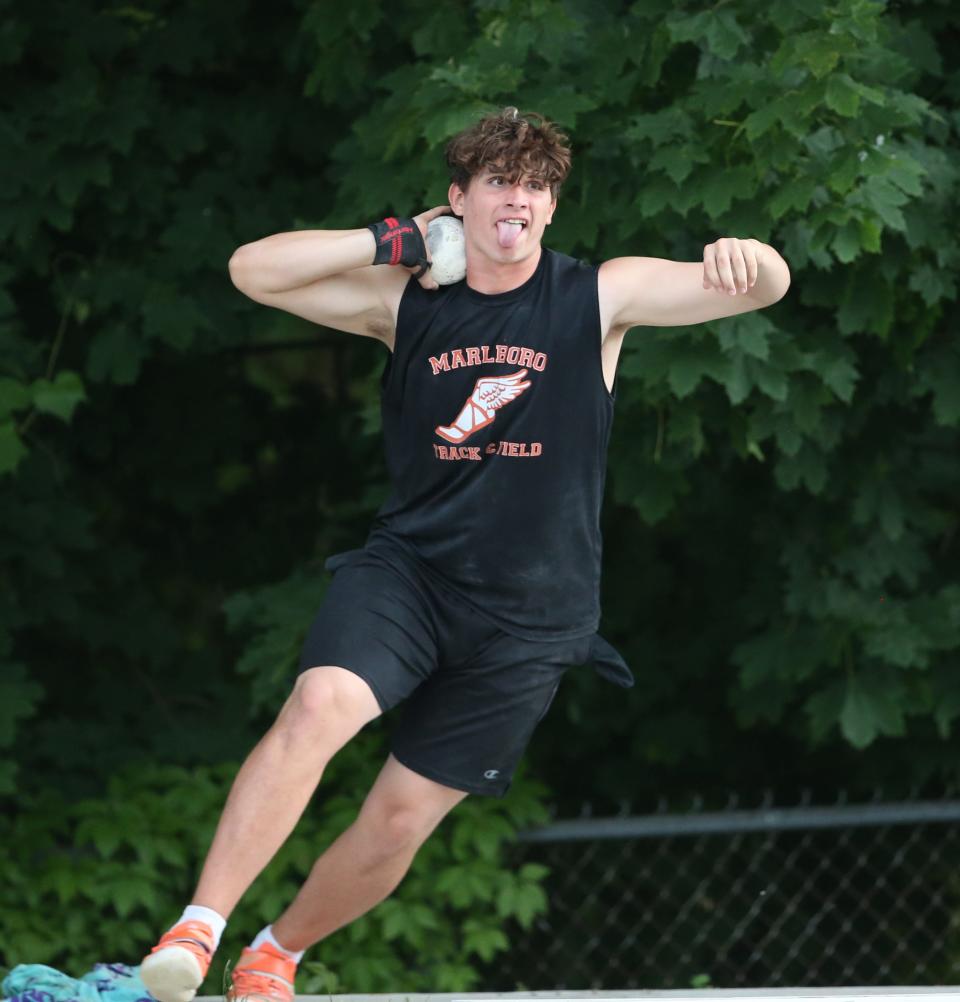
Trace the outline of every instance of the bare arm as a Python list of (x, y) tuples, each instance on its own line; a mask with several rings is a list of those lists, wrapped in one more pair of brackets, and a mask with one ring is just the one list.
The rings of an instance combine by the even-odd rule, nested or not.
[[(735, 243), (747, 245), (748, 263), (738, 247), (738, 261), (733, 262), (726, 251), (719, 272), (716, 255), (716, 246), (730, 237), (704, 247), (705, 262), (682, 262), (650, 257), (627, 257), (611, 259), (601, 265), (598, 283), (601, 302), (601, 314), (610, 317), (609, 328), (643, 326), (679, 326), (692, 325), (768, 307), (783, 297), (790, 285), (790, 271), (784, 259), (771, 247), (750, 238)], [(736, 289), (735, 296), (717, 295), (717, 290), (726, 291)]]
[[(307, 230), (278, 233), (242, 246), (235, 251), (229, 262), (230, 277), (236, 287), (254, 301), (289, 312), (326, 327), (378, 338), (391, 346), (400, 298), (414, 269), (403, 266), (372, 265), (376, 248), (374, 234), (365, 227), (351, 230)], [(436, 216), (453, 210), (441, 205), (414, 218), (424, 235), (429, 221)], [(437, 285), (428, 270), (419, 280), (425, 289), (436, 289)]]
[(376, 248), (374, 235), (371, 230), (364, 228), (347, 230), (306, 230), (278, 233), (242, 246), (235, 251), (229, 262), (230, 276), (240, 290), (269, 294), (287, 292), (340, 273), (372, 265)]

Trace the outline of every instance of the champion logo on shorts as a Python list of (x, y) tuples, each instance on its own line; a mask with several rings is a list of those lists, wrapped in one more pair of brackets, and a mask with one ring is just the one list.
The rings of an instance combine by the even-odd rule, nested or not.
[(499, 770), (495, 769), (491, 769), (484, 772), (484, 778), (491, 780), (496, 779), (499, 774)]

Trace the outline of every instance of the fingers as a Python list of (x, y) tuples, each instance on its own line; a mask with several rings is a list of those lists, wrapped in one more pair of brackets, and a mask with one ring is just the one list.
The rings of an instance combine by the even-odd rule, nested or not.
[(729, 294), (744, 293), (755, 284), (757, 276), (757, 263), (755, 254), (746, 242), (733, 238), (724, 238), (704, 247), (704, 267), (703, 286), (706, 290), (711, 287)]
[[(416, 276), (419, 282), (424, 289), (431, 291), (439, 289), (439, 285), (433, 277), (430, 270), (431, 259), (429, 250), (426, 246), (426, 232), (430, 221), (442, 215), (454, 215), (452, 208), (449, 204), (434, 207), (415, 216), (414, 220), (420, 229), (424, 240), (427, 266), (423, 273)], [(411, 273), (416, 274), (416, 269), (410, 268)]]
[(417, 276), (419, 282), (424, 289), (431, 291), (439, 289), (439, 285), (432, 276), (429, 269), (432, 262), (426, 240), (427, 228), (431, 220), (439, 216), (454, 213), (450, 205), (441, 205), (425, 211), (414, 218), (423, 235), (427, 264), (427, 268), (422, 275)]
[(427, 264), (424, 266), (422, 274), (417, 275), (418, 281), (424, 289), (431, 291), (439, 289), (439, 285), (433, 277), (431, 270), (431, 263), (429, 257), (429, 251), (427, 251)]
[(751, 246), (752, 253), (747, 253), (747, 277), (748, 287), (752, 287), (756, 284), (760, 262), (760, 258), (758, 252)]
[(437, 217), (443, 215), (453, 214), (452, 206), (446, 205), (441, 205), (429, 210), (422, 214), (424, 219), (428, 222)]
[(721, 288), (722, 285), (717, 268), (715, 248), (711, 245), (704, 246), (704, 271), (703, 286), (705, 289), (716, 288)]
[(425, 237), (428, 224), (434, 219), (442, 215), (452, 215), (454, 210), (448, 205), (441, 205), (425, 211), (414, 217), (415, 222), (417, 223)]
[(426, 290), (435, 290), (439, 288), (438, 284), (431, 273), (431, 267), (432, 263), (429, 254), (429, 250), (426, 250), (426, 258), (422, 259), (418, 265), (401, 265), (402, 268), (418, 280), (419, 284)]
[(721, 241), (716, 253), (716, 268), (720, 282), (719, 288), (729, 294), (736, 294), (738, 282), (737, 283), (738, 273), (742, 269), (745, 284), (745, 264), (743, 256), (735, 242), (727, 241)]
[(726, 273), (724, 273), (724, 286), (728, 291), (732, 288), (734, 294), (739, 291), (744, 294), (747, 290), (747, 275), (745, 258), (739, 241), (733, 241), (728, 256)]

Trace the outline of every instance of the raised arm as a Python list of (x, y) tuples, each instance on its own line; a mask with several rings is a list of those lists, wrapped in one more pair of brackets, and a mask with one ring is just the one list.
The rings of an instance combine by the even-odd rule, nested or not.
[(770, 306), (785, 295), (791, 280), (788, 265), (777, 251), (755, 239), (722, 238), (704, 247), (704, 262), (682, 262), (650, 257), (628, 257), (611, 259), (601, 264), (598, 281), (602, 315), (608, 318), (607, 329), (641, 326), (672, 326), (693, 325)]
[[(373, 265), (376, 243), (371, 229), (365, 228), (348, 230), (306, 230), (278, 233), (242, 246), (235, 251), (229, 262), (230, 277), (236, 288), (255, 301), (299, 316), (326, 327), (377, 338), (391, 346), (400, 299), (413, 269), (405, 266)], [(424, 236), (430, 219), (450, 210), (448, 206), (440, 206), (419, 215), (414, 219)], [(418, 279), (425, 288), (436, 289), (437, 285), (428, 271)]]

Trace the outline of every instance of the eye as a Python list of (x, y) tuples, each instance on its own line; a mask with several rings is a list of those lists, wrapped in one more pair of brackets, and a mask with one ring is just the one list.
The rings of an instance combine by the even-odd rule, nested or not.
[(502, 180), (502, 176), (498, 175), (492, 175), (489, 179), (489, 180), (492, 184), (494, 181), (498, 181)]

